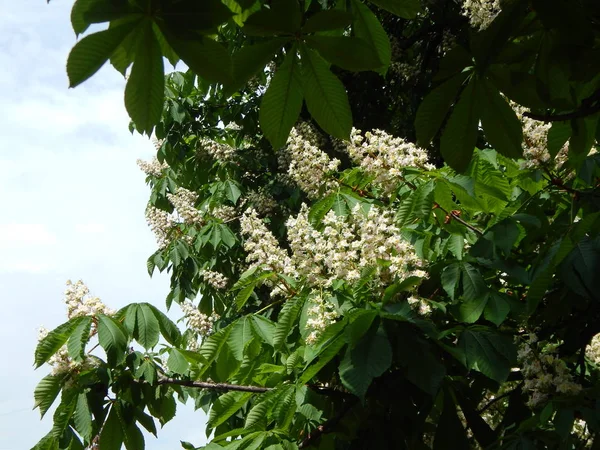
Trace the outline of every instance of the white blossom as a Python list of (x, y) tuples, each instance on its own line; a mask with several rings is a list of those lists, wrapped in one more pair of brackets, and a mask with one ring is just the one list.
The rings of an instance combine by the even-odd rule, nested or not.
[(168, 246), (171, 241), (170, 233), (175, 224), (173, 217), (167, 212), (159, 209), (153, 206), (148, 206), (146, 210), (146, 220), (155, 236), (159, 248), (162, 249)]
[(219, 315), (214, 312), (209, 316), (200, 312), (197, 307), (187, 300), (186, 302), (179, 304), (186, 318), (189, 328), (203, 338), (209, 336), (213, 331), (213, 324), (219, 319)]
[(161, 177), (165, 169), (170, 168), (166, 161), (161, 163), (155, 156), (150, 162), (144, 161), (140, 159), (137, 159), (136, 163), (145, 174), (149, 176)]
[(93, 316), (99, 314), (111, 315), (115, 312), (110, 309), (97, 297), (89, 296), (89, 288), (80, 280), (74, 283), (70, 279), (66, 283), (67, 287), (64, 293), (65, 297), (65, 302), (67, 306), (67, 316), (70, 320), (75, 317), (86, 316)]
[(383, 189), (387, 195), (396, 190), (402, 178), (403, 170), (407, 167), (424, 168), (431, 171), (436, 167), (428, 163), (428, 156), (426, 151), (407, 141), (389, 135), (383, 131), (375, 129), (362, 135), (360, 130), (352, 129), (350, 140), (346, 145), (345, 149), (355, 163), (359, 164), (364, 171), (374, 177), (373, 183)]
[(237, 158), (237, 154), (236, 149), (228, 145), (215, 142), (207, 139), (203, 139), (200, 143), (201, 148), (202, 148), (214, 159), (220, 162), (231, 162)]
[[(84, 370), (93, 367), (97, 365), (97, 361), (96, 359), (86, 355), (83, 361), (77, 362), (70, 357), (68, 353), (67, 345), (65, 344), (53, 355), (48, 359), (47, 363), (51, 368), (51, 375), (56, 376), (63, 376), (78, 370)], [(38, 341), (41, 341), (48, 335), (49, 331), (42, 326), (38, 330)]]
[(420, 298), (414, 296), (410, 296), (407, 300), (408, 303), (414, 311), (423, 316), (427, 315), (431, 313), (431, 306), (424, 300)]
[(464, 0), (462, 7), (462, 14), (467, 17), (472, 27), (481, 30), (486, 29), (498, 15), (501, 11), (500, 0)]
[(310, 305), (307, 311), (307, 320), (306, 327), (310, 332), (306, 339), (307, 344), (314, 345), (325, 329), (337, 319), (339, 315), (334, 309), (334, 305), (330, 302), (326, 300), (321, 292), (313, 291), (309, 300)]
[(312, 199), (318, 198), (321, 194), (325, 195), (337, 186), (336, 182), (328, 178), (328, 174), (337, 170), (340, 164), (339, 159), (332, 159), (309, 140), (293, 128), (289, 136), (286, 147), (282, 152), (286, 156), (280, 157), (280, 163), (290, 162), (286, 174)]
[(264, 216), (269, 214), (273, 212), (277, 207), (277, 203), (273, 197), (263, 189), (253, 190), (248, 192), (244, 200), (244, 205), (248, 205), (248, 207), (256, 210), (258, 214)]
[(228, 282), (228, 278), (222, 274), (218, 272), (207, 270), (205, 270), (202, 274), (204, 281), (211, 285), (214, 289), (226, 289)]
[(221, 220), (224, 222), (228, 222), (236, 219), (238, 215), (235, 207), (227, 205), (221, 205), (214, 207), (211, 211), (211, 215), (216, 218)]
[(199, 196), (194, 192), (184, 188), (180, 187), (176, 189), (175, 194), (167, 194), (167, 198), (174, 206), (178, 214), (186, 224), (203, 226), (204, 222), (203, 214), (194, 206)]

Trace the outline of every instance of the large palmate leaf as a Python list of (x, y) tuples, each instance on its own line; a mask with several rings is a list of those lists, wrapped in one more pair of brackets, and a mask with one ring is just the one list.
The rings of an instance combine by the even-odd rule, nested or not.
[(42, 418), (50, 407), (53, 404), (61, 389), (62, 377), (57, 375), (47, 375), (37, 385), (34, 392), (34, 408), (39, 408), (41, 416)]
[(375, 52), (383, 67), (382, 71), (387, 70), (391, 60), (391, 45), (388, 36), (380, 22), (371, 10), (363, 3), (357, 0), (353, 0), (354, 16), (353, 28), (356, 36), (366, 41)]
[(316, 52), (301, 45), (303, 83), (304, 93), (307, 107), (312, 116), (321, 127), (329, 134), (340, 139), (349, 139), (352, 123), (352, 116), (345, 88), (336, 76), (331, 73), (327, 64)]
[(284, 145), (291, 129), (297, 120), (302, 106), (303, 94), (300, 73), (299, 61), (294, 50), (287, 54), (283, 64), (277, 71), (270, 83), (261, 103), (260, 112), (260, 125), (265, 135), (269, 140), (273, 147), (278, 148)]

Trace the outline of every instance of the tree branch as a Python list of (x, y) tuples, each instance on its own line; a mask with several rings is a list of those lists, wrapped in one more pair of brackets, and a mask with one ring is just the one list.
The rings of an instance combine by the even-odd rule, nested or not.
[(272, 388), (248, 385), (239, 385), (224, 383), (205, 382), (189, 380), (181, 380), (170, 378), (162, 378), (158, 380), (158, 384), (171, 384), (189, 387), (204, 389), (224, 391), (236, 391), (258, 393), (264, 393), (272, 390)]
[(434, 204), (448, 216), (465, 226), (473, 231), (477, 234), (481, 236), (485, 235), (484, 234), (483, 232), (462, 219), (458, 215), (453, 212), (445, 210), (442, 206), (436, 203)]
[(583, 100), (581, 104), (581, 108), (572, 112), (568, 113), (552, 115), (541, 114), (537, 114), (529, 112), (524, 113), (525, 116), (538, 121), (549, 122), (565, 121), (583, 118), (594, 114), (600, 111), (600, 89), (588, 97)]

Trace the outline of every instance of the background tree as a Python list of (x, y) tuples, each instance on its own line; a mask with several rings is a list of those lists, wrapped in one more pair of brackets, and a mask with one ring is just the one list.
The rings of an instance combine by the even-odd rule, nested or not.
[[(111, 312), (79, 282), (68, 286), (69, 321), (42, 337), (36, 353), (36, 366), (49, 363), (53, 370), (35, 390), (36, 404), (44, 414), (61, 392), (52, 430), (35, 449), (73, 449), (97, 445), (103, 450), (144, 448), (140, 426), (156, 435), (155, 419), (163, 424), (175, 417), (176, 400), (193, 402), (210, 413), (206, 430), (215, 434), (207, 449), (370, 448), (592, 448), (600, 427), (597, 389), (599, 313), (599, 157), (594, 153), (600, 104), (597, 56), (599, 7), (593, 1), (439, 1), (393, 0), (330, 2), (283, 0), (263, 1), (77, 0), (72, 11), (73, 29), (82, 34), (90, 24), (110, 22), (108, 29), (82, 37), (69, 56), (67, 70), (73, 87), (91, 76), (108, 60), (128, 78), (124, 99), (135, 130), (157, 137), (157, 160), (139, 163), (152, 190), (146, 216), (157, 238), (158, 250), (148, 259), (148, 269), (172, 273), (167, 308), (177, 302), (184, 314), (181, 330), (153, 305), (135, 304)], [(190, 69), (164, 76), (163, 57), (175, 64), (180, 58)]]

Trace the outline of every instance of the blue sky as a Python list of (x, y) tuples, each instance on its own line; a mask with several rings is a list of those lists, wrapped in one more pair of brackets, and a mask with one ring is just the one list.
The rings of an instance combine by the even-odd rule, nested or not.
[[(0, 1), (0, 137), (0, 200), (0, 290), (2, 309), (0, 317), (0, 340), (3, 356), (0, 366), (0, 450), (30, 449), (51, 427), (51, 416), (40, 422), (38, 411), (32, 411), (34, 386), (49, 371), (43, 367), (34, 372), (32, 364), (39, 325), (52, 328), (66, 320), (63, 294), (66, 279), (81, 279), (109, 306), (116, 309), (130, 302), (148, 301), (164, 309), (164, 299), (168, 291), (168, 278), (159, 276), (149, 279), (144, 261), (155, 249), (154, 238), (145, 223), (144, 212), (149, 193), (135, 162), (137, 158), (151, 159), (154, 149), (149, 139), (128, 132), (128, 119), (123, 103), (124, 78), (107, 65), (90, 81), (75, 89), (69, 89), (65, 69), (67, 54), (77, 40), (68, 23), (72, 1), (53, 0), (48, 6), (44, 0)], [(147, 450), (180, 449), (179, 440), (188, 440), (198, 445), (204, 442), (205, 415), (180, 406), (178, 416), (159, 433), (159, 439), (147, 438)]]

